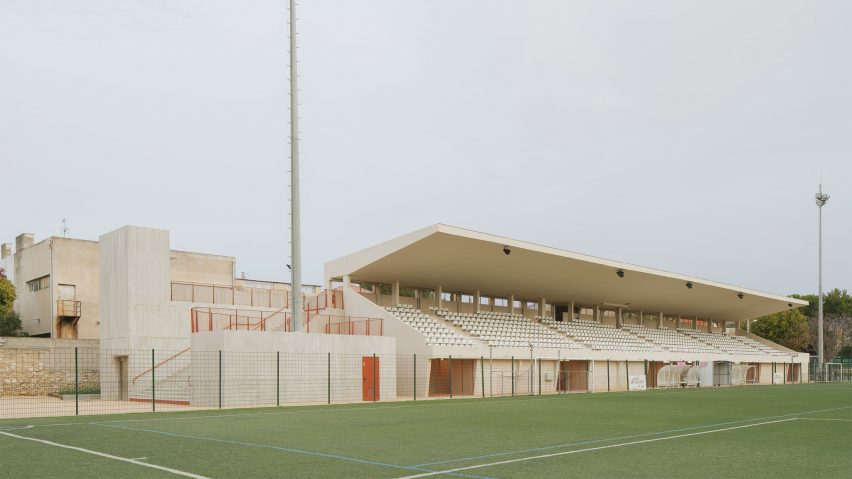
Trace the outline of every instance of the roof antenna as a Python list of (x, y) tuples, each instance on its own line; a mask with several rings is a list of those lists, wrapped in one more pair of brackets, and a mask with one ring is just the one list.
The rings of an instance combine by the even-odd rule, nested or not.
[(68, 227), (66, 218), (62, 218), (61, 223), (62, 223), (61, 228), (61, 237), (63, 238), (67, 237), (68, 231), (69, 233), (69, 227)]

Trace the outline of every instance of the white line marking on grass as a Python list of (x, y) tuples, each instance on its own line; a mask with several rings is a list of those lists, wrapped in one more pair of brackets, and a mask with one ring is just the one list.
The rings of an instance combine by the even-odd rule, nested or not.
[(17, 435), (6, 432), (0, 431), (0, 434), (14, 438), (32, 441), (48, 445), (77, 451), (119, 461), (146, 467), (163, 471), (177, 475), (197, 479), (210, 479), (205, 476), (190, 473), (162, 466), (141, 462), (135, 459), (126, 458), (96, 451), (92, 450), (31, 437)]
[(787, 418), (778, 420), (732, 427), (691, 433), (629, 442), (583, 449), (560, 452), (528, 457), (507, 460), (437, 471), (401, 477), (397, 479), (413, 479), (453, 473), (475, 469), (528, 461), (547, 458), (594, 451), (647, 443), (656, 442), (681, 438), (759, 426), (763, 425), (793, 421), (798, 418)]
[(8, 427), (0, 428), (0, 431), (6, 431), (17, 430), (30, 429), (34, 427), (33, 425), (28, 425), (26, 426)]
[[(661, 395), (741, 391), (747, 388), (723, 388), (701, 389), (695, 388), (674, 390), (668, 389), (657, 389), (640, 392), (634, 391), (563, 394), (543, 396), (529, 396), (476, 398), (449, 400), (424, 400), (418, 404), (391, 406), (378, 406), (366, 405), (359, 407), (340, 408), (323, 405), (307, 406), (288, 406), (295, 407), (312, 408), (293, 411), (276, 411), (252, 413), (213, 414), (189, 416), (176, 416), (119, 420), (91, 421), (39, 424), (32, 427), (46, 427), (73, 426), (95, 424), (141, 422), (242, 417), (320, 413), (325, 414), (337, 412), (366, 411), (379, 411), (391, 409), (430, 408), (436, 408), (454, 406), (468, 406), (486, 404), (507, 404), (530, 401), (569, 400), (594, 399), (598, 400), (607, 398), (631, 395), (638, 397), (645, 397)], [(157, 413), (158, 414), (170, 414), (173, 412)]]
[(852, 408), (852, 406), (844, 406), (842, 407), (789, 413), (781, 415), (757, 417), (747, 419), (700, 425), (681, 428), (634, 434), (593, 439), (576, 442), (544, 446), (526, 449), (506, 451), (482, 455), (462, 457), (414, 465), (413, 467), (425, 467), (472, 461), (482, 459), (539, 452), (543, 451), (597, 443), (640, 438), (649, 436), (667, 434), (723, 426), (775, 419), (788, 418), (804, 414), (811, 414), (848, 409)]
[(852, 422), (852, 419), (830, 418), (796, 418), (802, 420), (823, 421), (835, 421)]

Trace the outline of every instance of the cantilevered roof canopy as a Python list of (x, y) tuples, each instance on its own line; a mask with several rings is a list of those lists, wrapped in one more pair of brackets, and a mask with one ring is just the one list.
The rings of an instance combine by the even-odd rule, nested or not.
[[(354, 281), (388, 284), (398, 280), (403, 285), (427, 288), (442, 286), (445, 291), (470, 292), (478, 290), (484, 295), (502, 297), (514, 294), (516, 299), (546, 299), (549, 303), (566, 304), (572, 301), (579, 305), (625, 305), (631, 310), (668, 313), (727, 321), (739, 321), (807, 305), (805, 301), (774, 295), (679, 274), (599, 258), (440, 224), (436, 224), (327, 263), (325, 267), (325, 279), (340, 279), (347, 274)], [(503, 250), (506, 245), (512, 252), (507, 256)], [(625, 271), (623, 278), (616, 275), (619, 270)], [(694, 286), (690, 289), (686, 285), (689, 281)]]

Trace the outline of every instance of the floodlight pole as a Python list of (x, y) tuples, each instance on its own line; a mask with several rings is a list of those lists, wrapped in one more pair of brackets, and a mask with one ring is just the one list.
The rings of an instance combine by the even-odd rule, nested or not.
[(824, 323), (823, 306), (823, 282), (822, 259), (822, 207), (828, 202), (829, 195), (823, 193), (821, 184), (820, 183), (819, 190), (815, 197), (819, 212), (819, 288), (818, 311), (818, 362), (821, 366), (825, 364), (824, 351), (824, 334), (823, 327)]
[(302, 331), (301, 262), (300, 225), (299, 159), (298, 112), (297, 55), (296, 22), (296, 0), (290, 0), (289, 4), (290, 76), (290, 96), (291, 182), (291, 262), (292, 328), (294, 332)]

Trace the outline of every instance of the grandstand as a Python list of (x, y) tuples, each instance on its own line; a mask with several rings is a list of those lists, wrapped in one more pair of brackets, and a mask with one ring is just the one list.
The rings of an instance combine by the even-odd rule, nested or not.
[[(645, 378), (650, 386), (658, 383), (659, 377), (682, 386), (709, 386), (731, 384), (747, 369), (754, 383), (775, 383), (781, 376), (774, 374), (781, 366), (790, 380), (804, 380), (806, 357), (731, 326), (740, 321), (805, 305), (802, 301), (639, 266), (612, 261), (444, 225), (433, 225), (326, 264), (325, 287), (344, 291), (348, 314), (382, 318), (387, 334), (396, 338), (398, 352), (464, 362), (474, 378), (466, 390), (469, 395), (495, 389), (494, 378), (524, 376), (530, 389), (533, 375), (543, 375), (538, 390), (555, 392), (563, 390), (627, 390), (630, 382)], [(438, 361), (424, 372), (446, 382), (448, 375)], [(584, 376), (569, 386), (564, 375)], [(488, 372), (479, 364), (487, 362)]]

